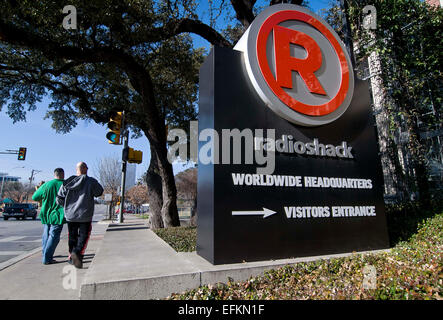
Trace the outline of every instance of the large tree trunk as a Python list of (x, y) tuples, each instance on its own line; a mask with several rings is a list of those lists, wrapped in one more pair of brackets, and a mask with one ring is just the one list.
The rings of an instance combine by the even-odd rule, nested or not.
[(161, 211), (163, 222), (165, 227), (173, 227), (180, 226), (177, 205), (177, 193), (173, 171), (172, 164), (168, 161), (167, 156), (166, 148), (160, 150), (156, 153), (158, 162), (159, 170), (160, 175), (162, 179), (162, 189), (163, 203)]
[[(140, 94), (143, 98), (142, 111), (145, 115), (142, 129), (149, 141), (150, 145), (152, 170), (148, 171), (150, 179), (154, 179), (154, 187), (148, 183), (148, 191), (150, 188), (156, 202), (154, 210), (154, 216), (160, 212), (163, 222), (163, 227), (180, 226), (176, 201), (177, 199), (175, 181), (172, 166), (169, 162), (167, 156), (167, 147), (165, 117), (160, 111), (155, 101), (152, 80), (148, 72), (143, 69), (139, 69), (138, 66), (132, 66), (131, 73), (131, 84)], [(157, 179), (154, 177), (154, 173), (158, 174), (161, 178), (161, 188), (159, 188)], [(157, 210), (161, 199), (162, 200), (161, 211)]]
[(416, 181), (419, 194), (419, 200), (421, 204), (424, 208), (430, 208), (430, 194), (428, 178), (428, 171), (425, 163), (426, 159), (426, 154), (423, 145), (420, 140), (420, 133), (418, 125), (415, 117), (412, 112), (408, 114), (407, 123), (409, 128), (410, 146), (410, 151), (412, 155), (412, 161), (415, 173)]
[[(159, 127), (154, 130), (151, 126), (145, 133), (149, 140), (151, 153), (151, 158), (150, 167), (147, 173), (147, 182), (150, 200), (150, 211), (154, 218), (153, 224), (150, 226), (154, 228), (171, 227), (180, 226), (180, 224), (177, 207), (177, 193), (172, 166), (167, 159), (166, 138), (157, 134), (160, 132), (165, 132), (165, 126), (161, 124), (161, 120), (154, 124)], [(151, 207), (151, 202), (154, 202), (154, 206)], [(161, 216), (162, 224), (159, 221)]]
[[(409, 94), (409, 86), (411, 86), (405, 72), (403, 65), (399, 64), (398, 67), (399, 81), (401, 88), (401, 93), (396, 95), (402, 111), (404, 111), (406, 118), (406, 123), (409, 135), (409, 151), (412, 157), (412, 162), (418, 190), (419, 194), (419, 199), (422, 205), (427, 209), (430, 205), (430, 194), (429, 189), (428, 174), (425, 162), (426, 162), (425, 150), (420, 138), (420, 130), (418, 126), (417, 119), (418, 112), (415, 110), (414, 103), (414, 96)], [(399, 48), (405, 48), (406, 46), (402, 30), (398, 30), (393, 33), (392, 42), (394, 47)]]
[(149, 222), (150, 228), (153, 229), (164, 228), (163, 219), (161, 213), (163, 203), (162, 188), (162, 179), (158, 172), (157, 157), (152, 156), (153, 152), (153, 148), (151, 146), (151, 158), (149, 167), (146, 173), (146, 183), (148, 187), (149, 209), (149, 216), (150, 214)]
[(191, 212), (190, 223), (191, 226), (197, 226), (197, 195), (192, 202)]
[(181, 226), (180, 224), (177, 207), (177, 200), (176, 189), (172, 166), (169, 162), (162, 160), (161, 165), (159, 165), (160, 161), (153, 147), (151, 147), (151, 163), (146, 175), (146, 181), (148, 188), (148, 194), (150, 206), (150, 227), (154, 229), (157, 228)]

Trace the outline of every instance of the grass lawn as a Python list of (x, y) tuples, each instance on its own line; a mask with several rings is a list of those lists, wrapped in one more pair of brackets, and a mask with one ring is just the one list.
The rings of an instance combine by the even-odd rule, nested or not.
[(135, 217), (142, 219), (149, 219), (149, 214), (135, 214)]
[[(172, 294), (170, 299), (302, 299), (443, 299), (443, 212), (426, 219), (414, 226), (415, 232), (408, 236), (407, 241), (401, 241), (405, 237), (398, 237), (398, 241), (390, 252), (363, 255), (357, 254), (348, 257), (297, 264), (266, 272), (263, 276), (252, 277), (247, 281), (239, 282), (229, 281), (225, 284), (208, 285), (180, 294)], [(178, 251), (195, 251), (195, 228), (185, 227), (167, 229), (157, 230), (157, 234), (174, 247)], [(363, 289), (364, 276), (363, 271), (368, 266), (375, 268), (376, 276), (375, 289)]]

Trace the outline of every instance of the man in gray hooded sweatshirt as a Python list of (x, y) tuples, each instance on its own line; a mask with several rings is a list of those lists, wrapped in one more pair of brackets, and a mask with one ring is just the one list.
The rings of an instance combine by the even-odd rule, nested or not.
[(103, 188), (96, 179), (87, 176), (88, 166), (83, 162), (79, 162), (76, 167), (77, 175), (67, 179), (60, 188), (57, 195), (57, 203), (64, 207), (65, 217), (68, 225), (69, 239), (68, 239), (70, 258), (70, 263), (73, 263), (76, 268), (82, 268), (83, 262), (83, 257), (90, 235), (92, 227), (92, 220), (94, 212), (94, 197), (102, 196)]

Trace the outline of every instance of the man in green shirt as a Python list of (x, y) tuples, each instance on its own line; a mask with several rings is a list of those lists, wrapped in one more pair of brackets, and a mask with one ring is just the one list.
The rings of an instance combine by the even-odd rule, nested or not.
[(56, 202), (56, 197), (58, 192), (64, 181), (64, 171), (61, 167), (54, 170), (54, 179), (45, 183), (36, 190), (32, 197), (33, 201), (41, 201), (42, 203), (39, 217), (44, 227), (42, 238), (42, 263), (46, 265), (51, 264), (56, 262), (53, 258), (55, 250), (59, 242), (64, 223), (65, 223), (63, 207), (59, 206)]

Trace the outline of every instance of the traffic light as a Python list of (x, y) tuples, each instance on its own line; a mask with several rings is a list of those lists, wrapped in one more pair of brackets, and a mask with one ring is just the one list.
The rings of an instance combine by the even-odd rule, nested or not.
[(123, 161), (127, 161), (130, 163), (135, 163), (140, 164), (142, 161), (143, 152), (141, 151), (135, 150), (132, 148), (128, 147), (123, 150)]
[(110, 129), (106, 136), (108, 140), (108, 143), (113, 144), (117, 144), (115, 145), (121, 144), (120, 141), (120, 137), (122, 126), (122, 112), (113, 112), (111, 115), (110, 120), (108, 123), (108, 128)]
[(19, 150), (18, 156), (18, 160), (25, 160), (26, 156), (26, 154), (27, 148), (23, 147), (20, 147)]
[(128, 161), (130, 163), (135, 163), (139, 164), (142, 162), (143, 152), (138, 150), (135, 150), (131, 148), (129, 148)]

